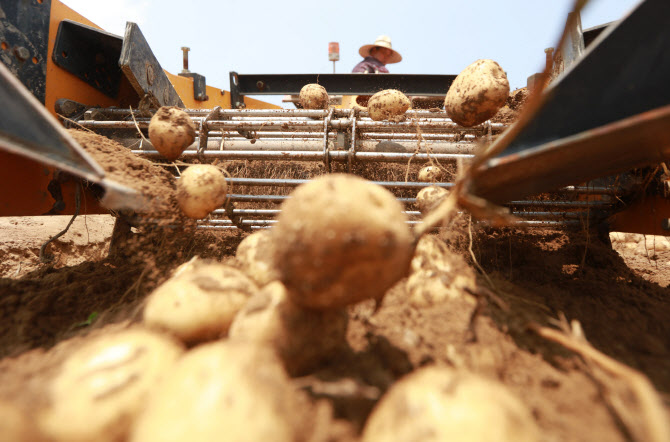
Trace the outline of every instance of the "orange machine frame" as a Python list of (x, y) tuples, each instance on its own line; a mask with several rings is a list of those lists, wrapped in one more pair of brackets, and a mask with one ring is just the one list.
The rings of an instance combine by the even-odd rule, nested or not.
[[(24, 157), (0, 150), (0, 188), (3, 196), (0, 200), (0, 216), (31, 216), (45, 214), (52, 209), (54, 200), (46, 188), (54, 176), (55, 169)], [(64, 98), (89, 105), (103, 107), (119, 106), (128, 101), (128, 97), (138, 100), (128, 81), (122, 81), (120, 91), (117, 98), (111, 98), (87, 84), (72, 74), (57, 66), (51, 58), (59, 24), (63, 20), (67, 19), (100, 29), (100, 27), (57, 0), (51, 0), (46, 72), (45, 108), (55, 116), (55, 104), (58, 99)], [(193, 79), (165, 72), (186, 107), (192, 109), (221, 107), (230, 109), (230, 93), (207, 85), (207, 101), (196, 101), (193, 92)], [(67, 182), (62, 185), (63, 200), (66, 208), (58, 214), (73, 214), (75, 209), (74, 196), (74, 182)], [(107, 213), (92, 196), (87, 195), (81, 207), (80, 213), (85, 214)], [(245, 97), (246, 108), (280, 108), (279, 106)]]

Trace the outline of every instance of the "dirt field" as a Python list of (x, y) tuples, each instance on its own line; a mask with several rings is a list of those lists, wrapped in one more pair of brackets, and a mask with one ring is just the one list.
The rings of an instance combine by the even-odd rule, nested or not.
[[(350, 309), (348, 349), (304, 377), (296, 378), (294, 383), (314, 401), (305, 414), (303, 431), (307, 440), (357, 440), (371, 408), (395, 380), (425, 364), (440, 363), (467, 369), (503, 383), (530, 408), (545, 441), (644, 440), (644, 419), (625, 382), (597, 369), (590, 369), (575, 355), (534, 335), (526, 329), (530, 322), (547, 325), (562, 312), (570, 319), (580, 320), (587, 338), (597, 349), (645, 373), (664, 398), (670, 390), (670, 326), (669, 322), (670, 249), (666, 237), (647, 238), (617, 233), (610, 234), (615, 250), (578, 234), (547, 231), (476, 231), (473, 251), (494, 285), (501, 303), (489, 302), (469, 328), (475, 304), (468, 295), (420, 308), (408, 306), (404, 280), (390, 291), (381, 309), (373, 316), (367, 304)], [(196, 255), (229, 261), (244, 234), (200, 231), (152, 238), (152, 244), (130, 242), (128, 256), (106, 257), (114, 219), (107, 215), (78, 217), (69, 232), (49, 247), (55, 259), (51, 264), (39, 264), (39, 250), (44, 241), (67, 225), (69, 217), (0, 218), (2, 268), (1, 272), (0, 399), (19, 406), (27, 415), (47, 405), (46, 386), (66, 356), (87, 338), (121, 329), (138, 320), (143, 298), (179, 264)], [(625, 413), (623, 418), (607, 404), (611, 394), (623, 400)], [(467, 258), (455, 253), (455, 259), (476, 275)], [(489, 286), (480, 272), (476, 279), (479, 286)], [(89, 324), (85, 322), (93, 312), (98, 316)]]

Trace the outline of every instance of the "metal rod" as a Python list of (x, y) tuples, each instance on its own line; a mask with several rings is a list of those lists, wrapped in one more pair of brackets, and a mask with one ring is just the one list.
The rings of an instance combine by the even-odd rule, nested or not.
[[(215, 119), (208, 121), (208, 128), (215, 130), (269, 130), (273, 129), (290, 130), (301, 130), (308, 129), (319, 130), (323, 125), (322, 119), (310, 119), (300, 120), (294, 119), (284, 120), (276, 119), (241, 120)], [(358, 129), (362, 131), (371, 130), (401, 132), (416, 132), (417, 129), (442, 131), (448, 133), (475, 133), (484, 134), (482, 127), (463, 128), (447, 119), (432, 119), (424, 121), (394, 123), (396, 122), (376, 121), (359, 119), (356, 124)], [(135, 127), (135, 121), (116, 121), (82, 120), (77, 123), (84, 128), (93, 129), (131, 129)], [(330, 122), (331, 129), (346, 130), (352, 126), (354, 119), (335, 119)], [(142, 129), (148, 128), (149, 119), (136, 119), (137, 125)], [(495, 128), (502, 130), (507, 126), (501, 125), (491, 125)], [(221, 113), (226, 111), (221, 109)]]
[[(278, 186), (295, 187), (310, 181), (309, 179), (275, 179), (253, 178), (227, 178), (228, 183), (232, 183), (236, 186), (267, 186), (274, 187)], [(388, 181), (372, 181), (372, 183), (386, 188), (409, 189), (420, 189), (425, 187), (431, 185), (448, 189), (454, 186), (454, 183), (431, 183), (420, 182)]]
[[(230, 151), (215, 151), (207, 150), (202, 153), (206, 157), (212, 157), (230, 160), (282, 160), (305, 161), (322, 161), (324, 155), (322, 151)], [(411, 159), (417, 162), (425, 162), (431, 159), (439, 161), (451, 161), (459, 159), (470, 159), (475, 156), (471, 154), (447, 154), (437, 153), (431, 154), (417, 153), (363, 152), (354, 152), (354, 159), (358, 162), (376, 162), (405, 163)], [(330, 161), (347, 162), (349, 153), (345, 151), (329, 151)], [(131, 150), (135, 154), (147, 157), (159, 157), (158, 151), (153, 150)], [(197, 150), (187, 150), (182, 155), (187, 158), (197, 156)]]
[[(536, 227), (540, 226), (573, 227), (578, 227), (582, 226), (582, 222), (575, 220), (519, 220), (513, 224), (517, 226)], [(231, 229), (237, 228), (230, 220), (218, 219), (209, 219), (204, 221), (198, 222), (197, 228), (212, 229), (222, 229), (226, 228)], [(278, 220), (244, 220), (243, 224), (252, 228), (263, 228), (270, 227), (277, 224)], [(422, 223), (424, 221), (418, 220), (408, 220), (406, 224), (413, 225), (417, 225)], [(486, 224), (486, 222), (479, 222), (482, 224)]]

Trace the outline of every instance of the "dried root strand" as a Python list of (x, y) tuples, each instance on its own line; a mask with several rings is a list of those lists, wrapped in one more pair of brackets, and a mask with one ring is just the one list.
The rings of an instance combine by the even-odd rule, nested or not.
[[(541, 337), (559, 344), (576, 353), (583, 358), (587, 365), (592, 364), (598, 367), (614, 377), (626, 383), (631, 392), (636, 398), (641, 410), (646, 434), (639, 439), (654, 442), (665, 442), (670, 441), (670, 428), (662, 401), (651, 383), (646, 376), (640, 372), (619, 362), (595, 349), (586, 339), (578, 321), (573, 321), (569, 326), (563, 316), (561, 330), (541, 326), (537, 324), (530, 324), (529, 328)], [(622, 422), (630, 420), (620, 416)]]

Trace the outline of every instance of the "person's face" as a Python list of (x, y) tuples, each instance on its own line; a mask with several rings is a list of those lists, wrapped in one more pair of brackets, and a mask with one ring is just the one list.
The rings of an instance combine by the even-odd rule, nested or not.
[(374, 51), (373, 56), (379, 60), (381, 62), (385, 64), (389, 61), (393, 53), (394, 52), (390, 49), (381, 47), (376, 47)]

